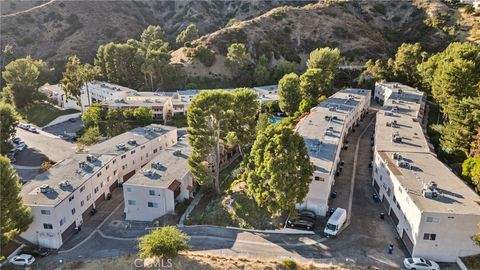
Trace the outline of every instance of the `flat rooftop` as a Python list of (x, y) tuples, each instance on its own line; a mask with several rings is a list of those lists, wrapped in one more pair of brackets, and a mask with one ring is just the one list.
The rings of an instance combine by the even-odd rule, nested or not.
[[(87, 158), (88, 154), (74, 154), (73, 156), (62, 161), (56, 164), (47, 171), (39, 175), (37, 175), (35, 179), (29, 182), (22, 187), (21, 195), (25, 204), (30, 205), (46, 205), (53, 206), (58, 204), (66, 198), (70, 196), (73, 191), (80, 187), (92, 176), (107, 163), (116, 157), (112, 155), (105, 155), (95, 156), (95, 160), (92, 162), (87, 162)], [(46, 193), (42, 193), (39, 188), (43, 185), (48, 185), (49, 189)], [(78, 165), (84, 161), (86, 165), (82, 168)], [(61, 185), (59, 184), (66, 181), (67, 182)]]
[[(397, 90), (393, 91), (377, 114), (375, 134), (375, 146), (378, 151), (401, 151), (424, 152), (432, 152), (424, 134), (422, 123), (423, 119), (424, 93), (413, 88), (398, 84)], [(393, 142), (393, 135), (397, 135), (401, 137), (401, 142)], [(398, 89), (403, 89), (399, 94)]]
[(138, 185), (150, 187), (168, 188), (174, 181), (180, 179), (189, 172), (188, 158), (192, 151), (185, 138), (183, 138), (175, 145), (160, 152), (159, 155), (152, 159), (142, 170), (138, 172), (127, 181), (124, 185)]
[(111, 99), (103, 101), (102, 105), (108, 106), (121, 107), (127, 107), (125, 108), (133, 107), (137, 107), (144, 106), (148, 107), (163, 106), (169, 99), (169, 97), (161, 96), (153, 96), (150, 98), (135, 98), (136, 96), (134, 97), (128, 97), (118, 100)]
[[(152, 124), (144, 127), (139, 127), (126, 132), (111, 138), (105, 141), (89, 147), (85, 149), (85, 152), (98, 155), (106, 154), (117, 155), (124, 153), (148, 142), (165, 134), (177, 128), (174, 127), (161, 125), (156, 124)], [(123, 147), (116, 147), (121, 145)]]
[[(440, 161), (432, 153), (400, 152), (390, 152), (379, 152), (379, 154), (396, 178), (408, 193), (410, 197), (421, 211), (430, 212), (460, 214), (474, 214), (478, 215), (480, 212), (480, 197), (451, 171), (447, 166)], [(427, 198), (422, 195), (424, 185), (434, 181), (438, 186), (439, 196), (435, 198)], [(394, 153), (402, 155), (402, 160), (410, 164), (410, 168), (398, 165), (398, 161), (392, 158)]]
[(369, 90), (359, 89), (345, 89), (339, 91), (311, 110), (309, 115), (303, 118), (297, 125), (296, 130), (304, 139), (311, 161), (315, 167), (315, 171), (326, 174), (330, 174), (333, 167), (333, 163), (340, 144), (340, 138), (344, 128), (345, 120), (355, 107), (359, 105), (362, 99), (368, 98)]

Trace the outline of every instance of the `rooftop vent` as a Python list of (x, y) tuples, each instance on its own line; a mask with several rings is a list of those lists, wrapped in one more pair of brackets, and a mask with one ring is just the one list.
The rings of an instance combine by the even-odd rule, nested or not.
[(337, 116), (333, 116), (332, 118), (333, 120), (337, 120), (339, 118)]
[(397, 166), (401, 168), (403, 168), (410, 169), (411, 167), (410, 163), (402, 160), (398, 160), (397, 162)]
[(394, 132), (392, 135), (392, 142), (399, 143), (403, 142), (402, 141), (402, 137), (399, 134), (398, 132)]
[[(325, 120), (328, 121), (332, 120), (331, 119), (331, 117), (329, 116), (325, 116)], [(310, 121), (311, 123), (311, 120)]]
[(136, 145), (136, 140), (131, 139), (126, 142), (130, 145)]
[(46, 193), (48, 192), (50, 188), (49, 185), (45, 184), (43, 185), (41, 185), (40, 188), (41, 193)]
[(157, 169), (157, 170), (161, 170), (163, 166), (162, 165), (160, 162), (153, 162), (152, 164), (151, 162), (151, 167)]
[(178, 156), (182, 154), (181, 150), (175, 150), (173, 153), (173, 155)]
[(402, 155), (397, 153), (393, 153), (392, 158), (395, 160), (402, 160), (403, 159)]
[(86, 162), (84, 161), (80, 161), (82, 162), (79, 162), (78, 166), (79, 164), (79, 168), (83, 169), (86, 165)]
[(155, 172), (151, 170), (146, 170), (143, 172), (144, 176), (150, 177), (155, 175)]

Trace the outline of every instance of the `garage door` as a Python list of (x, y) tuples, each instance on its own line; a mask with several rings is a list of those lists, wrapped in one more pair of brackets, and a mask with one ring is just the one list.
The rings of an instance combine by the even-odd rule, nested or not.
[(109, 188), (110, 192), (112, 192), (116, 187), (117, 189), (118, 184), (118, 180), (116, 180), (116, 181), (112, 183), (112, 184)]
[(412, 254), (413, 248), (413, 243), (409, 237), (405, 230), (403, 230), (402, 237), (402, 239), (406, 247), (410, 254)]
[(74, 222), (62, 233), (61, 237), (62, 235), (62, 242), (65, 243), (65, 242), (68, 238), (72, 236), (75, 230), (75, 222)]
[(105, 200), (105, 198), (104, 194), (100, 194), (102, 195), (95, 201), (95, 208), (98, 208), (101, 203)]
[(93, 206), (93, 204), (91, 205), (82, 213), (82, 218), (84, 222), (86, 220), (91, 216), (90, 211), (92, 210)]
[(398, 227), (399, 221), (399, 220), (392, 208), (391, 212), (390, 210), (390, 215), (396, 227), (397, 225)]
[(378, 195), (380, 191), (380, 188), (376, 180), (374, 180), (374, 186), (373, 184), (374, 189), (377, 193)]
[(124, 182), (128, 180), (130, 178), (135, 174), (135, 170), (132, 171), (123, 176), (123, 180)]

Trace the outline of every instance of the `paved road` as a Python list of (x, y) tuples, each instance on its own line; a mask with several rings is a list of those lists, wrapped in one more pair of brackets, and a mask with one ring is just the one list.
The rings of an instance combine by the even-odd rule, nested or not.
[(62, 160), (70, 156), (74, 153), (76, 149), (76, 145), (72, 143), (63, 140), (57, 137), (45, 132), (41, 131), (37, 134), (18, 128), (17, 129), (16, 136), (22, 139), (28, 146), (28, 149), (32, 152), (26, 151), (22, 151), (26, 154), (21, 153), (17, 158), (17, 165), (39, 166), (41, 163), (40, 159), (34, 157), (31, 155), (43, 155), (52, 161), (57, 162)]
[(73, 118), (77, 120), (75, 122), (65, 121), (48, 127), (42, 128), (43, 131), (50, 134), (61, 137), (65, 135), (65, 133), (70, 134), (74, 134), (83, 128), (83, 124), (79, 117), (75, 117)]

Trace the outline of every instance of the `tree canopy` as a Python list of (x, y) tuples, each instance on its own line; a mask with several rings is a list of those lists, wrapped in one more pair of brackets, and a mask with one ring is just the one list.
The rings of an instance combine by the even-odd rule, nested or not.
[(287, 114), (292, 115), (298, 110), (300, 102), (301, 102), (302, 98), (300, 91), (300, 81), (298, 76), (294, 73), (290, 73), (285, 75), (279, 82), (278, 86), (278, 90), (277, 92), (279, 96), (280, 100), (279, 105), (281, 110)]
[(198, 38), (199, 37), (198, 32), (198, 30), (195, 24), (189, 24), (186, 29), (181, 32), (177, 35), (176, 40), (177, 45), (183, 46), (185, 43), (190, 42)]
[(9, 151), (11, 147), (10, 143), (10, 139), (14, 137), (16, 132), (16, 126), (18, 122), (18, 117), (16, 112), (14, 108), (9, 104), (3, 103), (5, 102), (0, 102), (0, 120), (1, 118), (0, 125), (0, 154), (5, 154)]
[(231, 68), (233, 72), (236, 72), (246, 67), (249, 63), (249, 59), (247, 50), (245, 44), (239, 43), (233, 43), (228, 47), (227, 60), (226, 64)]
[(280, 123), (268, 126), (265, 131), (259, 134), (244, 165), (244, 172), (240, 178), (247, 183), (249, 196), (260, 206), (266, 207), (271, 214), (275, 214), (281, 211), (293, 211), (296, 203), (301, 203), (307, 195), (313, 172), (313, 167), (310, 162), (307, 150), (302, 137), (293, 131), (291, 126)]
[(33, 219), (32, 220), (31, 210), (23, 204), (21, 196), (19, 194), (21, 190), (18, 176), (14, 168), (12, 167), (8, 158), (4, 156), (0, 156), (0, 233), (0, 242), (2, 246), (12, 240), (23, 232), (27, 230)]
[(139, 246), (139, 254), (141, 258), (163, 257), (167, 257), (169, 258), (177, 256), (179, 251), (185, 251), (190, 249), (188, 242), (189, 237), (174, 226), (167, 226), (156, 229), (145, 235), (139, 238), (138, 248)]

